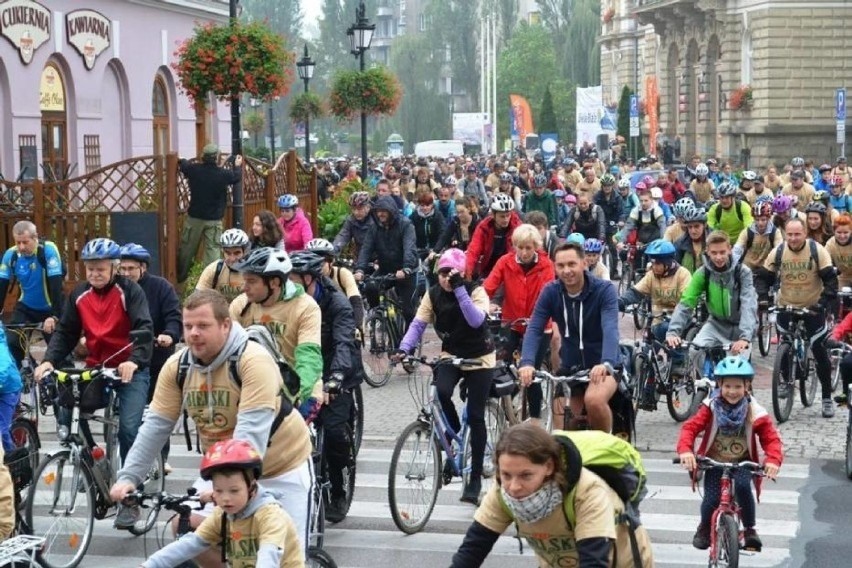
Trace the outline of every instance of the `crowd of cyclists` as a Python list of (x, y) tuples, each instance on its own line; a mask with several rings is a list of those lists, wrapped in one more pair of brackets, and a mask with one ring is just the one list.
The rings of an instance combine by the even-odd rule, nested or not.
[[(755, 369), (749, 363), (759, 307), (778, 306), (778, 329), (791, 326), (787, 307), (809, 310), (804, 321), (821, 388), (821, 416), (834, 415), (828, 334), (844, 312), (837, 292), (852, 282), (852, 182), (845, 157), (817, 168), (795, 156), (779, 176), (776, 167), (733, 173), (731, 165), (695, 156), (683, 167), (663, 167), (653, 155), (636, 163), (605, 164), (591, 146), (569, 157), (561, 153), (549, 163), (506, 156), (389, 160), (368, 180), (373, 190), (348, 193), (350, 213), (333, 241), (314, 237), (294, 195), (279, 198), (279, 216), (266, 210), (255, 216), (250, 234), (233, 227), (220, 235), (221, 258), (205, 266), (192, 294), (181, 305), (171, 283), (147, 272), (152, 256), (140, 245), (96, 237), (80, 249), (86, 280), (62, 298), (63, 260), (55, 244), (40, 238), (36, 226), (24, 220), (13, 227), (14, 244), (0, 261), (0, 299), (16, 283), (20, 292), (9, 322), (41, 324), (48, 348), (34, 375), (40, 382), (82, 349), (87, 367), (100, 364), (127, 343), (131, 330), (149, 330), (153, 339), (109, 361), (119, 372), (121, 470), (110, 495), (120, 505), (114, 527), (126, 529), (138, 519), (138, 508), (123, 501), (142, 482), (154, 457), (168, 454), (168, 437), (184, 411), (194, 421), (205, 457), (196, 487), (207, 507), (193, 516), (194, 540), (144, 563), (162, 567), (193, 556), (201, 566), (222, 566), (220, 526), (262, 514), (264, 521), (240, 537), (281, 544), (256, 550), (257, 566), (293, 566), (292, 543), (298, 541), (302, 558), (309, 538), (310, 496), (315, 479), (307, 424), (317, 419), (324, 429), (331, 490), (325, 516), (336, 523), (348, 514), (342, 473), (350, 456), (352, 391), (371, 370), (362, 366), (363, 321), (379, 297), (375, 277), (387, 277), (402, 308), (407, 331), (387, 356), (398, 363), (413, 354), (430, 324), (439, 338), (441, 355), (477, 361), (463, 368), (445, 365), (434, 371), (439, 400), (452, 427), (460, 425), (452, 392), (464, 377), (473, 461), (460, 500), (479, 505), (486, 444), (485, 407), (500, 356), (516, 364), (534, 426), (548, 405), (534, 376), (551, 359), (558, 374), (588, 369), (589, 385), (572, 393), (571, 410), (587, 415), (590, 428), (613, 431), (612, 402), (632, 369), (619, 342), (618, 315), (634, 304), (650, 304), (654, 336), (674, 351), (671, 374), (685, 377), (689, 368), (701, 368), (708, 349), (728, 346), (729, 356), (716, 367), (716, 385), (695, 385), (705, 400), (686, 424), (676, 448), (685, 467), (695, 469), (695, 433), (707, 430), (700, 453), (721, 460), (759, 459), (758, 440), (765, 453), (765, 475), (776, 476), (783, 454), (777, 429), (749, 392)], [(469, 557), (483, 562), (505, 522), (494, 509), (493, 492), (501, 493), (518, 522), (545, 522), (563, 500), (548, 482), (567, 473), (549, 465), (547, 441), (526, 430), (517, 440), (543, 445), (542, 454), (500, 446), (521, 462), (498, 462), (498, 476), (452, 565), (471, 566)], [(572, 557), (583, 566), (605, 566), (615, 548), (608, 528), (578, 516), (577, 526), (551, 529), (572, 541), (546, 558)], [(718, 477), (708, 476), (708, 491), (693, 545), (709, 547), (709, 514), (718, 498)], [(343, 191), (356, 172), (332, 177), (328, 164), (319, 164), (323, 200)], [(287, 366), (283, 373), (269, 349), (248, 338), (256, 326), (264, 327)], [(0, 392), (0, 427), (6, 436), (17, 398)], [(759, 550), (753, 501), (744, 518), (746, 545)], [(584, 481), (581, 490), (607, 508), (607, 487)], [(9, 351), (19, 367), (25, 355), (16, 336), (8, 337)], [(844, 393), (852, 378), (852, 355), (842, 362)], [(655, 409), (654, 391), (642, 395), (638, 408)], [(538, 482), (509, 483), (511, 475), (537, 476)], [(681, 347), (688, 327), (698, 326), (687, 350)], [(287, 515), (283, 524), (269, 508), (276, 502)], [(499, 333), (488, 321), (502, 318)], [(852, 328), (850, 319), (835, 329)]]

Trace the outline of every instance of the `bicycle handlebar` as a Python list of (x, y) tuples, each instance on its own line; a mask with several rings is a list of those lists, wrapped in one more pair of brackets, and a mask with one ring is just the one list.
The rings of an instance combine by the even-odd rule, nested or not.
[(153, 502), (157, 506), (167, 510), (174, 511), (181, 505), (188, 502), (196, 503), (200, 503), (200, 496), (195, 488), (190, 487), (185, 494), (173, 494), (165, 492), (149, 492), (135, 491), (128, 493), (122, 501), (123, 505), (130, 506), (138, 505), (142, 506), (147, 502)]
[(567, 383), (570, 385), (578, 385), (590, 383), (590, 369), (583, 369), (574, 374), (566, 376), (556, 376), (544, 370), (535, 370), (533, 382), (550, 381), (557, 383)]
[(53, 377), (57, 383), (63, 383), (67, 381), (75, 382), (82, 381), (89, 381), (99, 377), (106, 378), (115, 381), (120, 381), (121, 379), (117, 374), (117, 369), (101, 367), (96, 367), (92, 368), (74, 368), (54, 369), (45, 374), (44, 378)]
[(799, 308), (791, 306), (770, 306), (767, 311), (770, 313), (784, 313), (803, 317), (815, 315), (819, 315), (819, 311), (809, 308)]
[(3, 324), (4, 328), (10, 330), (37, 331), (43, 331), (43, 322), (38, 324), (30, 323), (13, 323)]
[(454, 357), (439, 357), (431, 359), (424, 356), (419, 357), (411, 356), (406, 356), (399, 361), (402, 363), (418, 363), (423, 364), (433, 369), (442, 365), (449, 364), (457, 367), (474, 366), (478, 366), (482, 364), (481, 359), (473, 359)]
[[(764, 476), (763, 466), (756, 462), (750, 461), (745, 461), (737, 463), (731, 462), (720, 462), (706, 456), (696, 456), (696, 462), (699, 469), (705, 470), (721, 468), (734, 470), (743, 469), (749, 470), (753, 475), (760, 476)], [(681, 464), (680, 456), (672, 459), (672, 464)]]

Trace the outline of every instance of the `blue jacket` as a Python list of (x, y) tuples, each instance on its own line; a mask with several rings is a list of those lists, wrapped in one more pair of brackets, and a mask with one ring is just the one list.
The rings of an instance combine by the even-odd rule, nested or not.
[(22, 384), (21, 377), (16, 364), (9, 350), (4, 326), (0, 322), (0, 394), (14, 393), (22, 391)]
[(830, 194), (830, 203), (832, 207), (836, 210), (841, 213), (846, 212), (852, 212), (852, 199), (848, 194), (842, 193), (841, 195), (837, 196)]
[[(595, 277), (586, 270), (584, 289), (577, 298), (570, 298), (560, 280), (549, 283), (543, 289), (536, 303), (528, 329), (524, 337), (520, 366), (532, 366), (542, 338), (544, 327), (549, 319), (553, 319), (562, 335), (561, 362), (563, 368), (570, 368), (578, 365), (586, 369), (605, 362), (620, 366), (618, 316), (618, 298), (615, 286), (608, 282)], [(566, 315), (568, 320), (568, 327), (566, 331)]]

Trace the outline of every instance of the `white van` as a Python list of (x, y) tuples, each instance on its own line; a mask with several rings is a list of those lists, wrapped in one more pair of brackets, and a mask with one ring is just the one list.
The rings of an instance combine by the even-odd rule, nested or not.
[(436, 157), (447, 158), (452, 155), (456, 157), (464, 155), (464, 151), (463, 142), (456, 140), (431, 140), (421, 142), (416, 144), (414, 152), (417, 157)]

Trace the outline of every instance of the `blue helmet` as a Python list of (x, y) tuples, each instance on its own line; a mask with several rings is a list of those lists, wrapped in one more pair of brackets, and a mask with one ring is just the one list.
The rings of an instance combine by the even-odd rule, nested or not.
[(620, 174), (620, 170), (619, 166), (615, 165), (614, 165), (609, 169), (610, 173), (614, 176), (619, 176)]
[(583, 246), (586, 253), (596, 254), (600, 254), (603, 249), (603, 242), (598, 239), (590, 238), (592, 239), (586, 239)]
[(668, 257), (674, 258), (676, 251), (675, 246), (670, 242), (663, 239), (657, 239), (647, 245), (644, 252), (647, 257), (654, 259), (664, 259)]
[(86, 243), (81, 252), (81, 260), (85, 261), (94, 260), (116, 260), (120, 258), (120, 246), (112, 240), (107, 238), (95, 238)]
[(145, 263), (146, 265), (150, 263), (151, 257), (150, 253), (142, 246), (135, 243), (128, 243), (120, 247), (120, 260), (132, 260)]
[(584, 235), (580, 233), (570, 233), (564, 242), (569, 243), (574, 243), (579, 245), (584, 246), (586, 240)]
[(287, 209), (296, 208), (299, 204), (298, 199), (295, 195), (291, 194), (284, 194), (278, 198), (277, 202), (279, 209)]
[(737, 356), (729, 356), (718, 363), (714, 371), (716, 380), (728, 377), (732, 377), (741, 378), (749, 380), (753, 379), (755, 372), (751, 364), (746, 360)]

